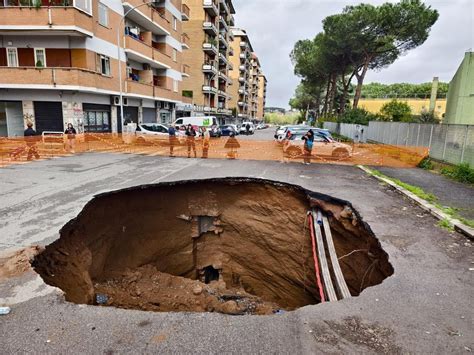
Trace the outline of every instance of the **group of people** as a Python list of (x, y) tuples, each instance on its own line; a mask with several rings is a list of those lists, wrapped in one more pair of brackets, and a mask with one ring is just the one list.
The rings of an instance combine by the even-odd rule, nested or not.
[[(205, 127), (198, 128), (198, 132), (190, 123), (186, 126), (184, 126), (184, 134), (186, 138), (187, 155), (190, 159), (193, 152), (194, 158), (197, 158), (196, 141), (199, 138), (201, 142), (202, 154), (201, 158), (205, 159), (208, 158), (210, 143), (210, 131)], [(174, 156), (174, 148), (180, 144), (177, 135), (179, 128), (171, 126), (168, 131), (169, 135), (170, 158)], [(236, 149), (240, 147), (240, 145), (236, 139), (234, 134), (231, 133), (230, 137), (226, 143), (225, 148), (230, 150), (227, 155), (229, 159), (235, 159), (236, 155)]]
[[(38, 159), (40, 158), (36, 143), (38, 135), (36, 131), (33, 127), (33, 123), (30, 121), (27, 122), (27, 127), (24, 132), (25, 141), (28, 152), (27, 153), (27, 160), (32, 160), (33, 158)], [(68, 124), (64, 132), (65, 137), (66, 135), (65, 149), (73, 153), (75, 152), (75, 139), (77, 132), (72, 123), (68, 123)], [(18, 152), (21, 153), (21, 151)]]

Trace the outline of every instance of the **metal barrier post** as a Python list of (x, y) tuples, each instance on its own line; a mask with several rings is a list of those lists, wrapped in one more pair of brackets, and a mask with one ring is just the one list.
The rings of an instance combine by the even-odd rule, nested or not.
[(463, 163), (465, 150), (465, 147), (467, 143), (468, 133), (469, 127), (470, 126), (466, 125), (465, 137), (464, 138), (462, 147), (462, 151), (461, 156), (460, 163)]
[(431, 125), (430, 136), (429, 140), (429, 144), (428, 146), (431, 150), (432, 139), (434, 127), (434, 125)]
[(445, 158), (446, 149), (447, 145), (447, 140), (449, 128), (449, 125), (446, 125), (446, 131), (444, 145), (442, 157), (442, 160), (446, 159)]

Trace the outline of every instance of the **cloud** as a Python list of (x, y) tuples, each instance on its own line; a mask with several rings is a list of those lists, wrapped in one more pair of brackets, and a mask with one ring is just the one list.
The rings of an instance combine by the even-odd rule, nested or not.
[[(289, 55), (295, 42), (301, 39), (312, 38), (322, 30), (322, 20), (327, 16), (341, 12), (345, 6), (362, 2), (351, 0), (234, 0), (236, 26), (246, 29), (254, 49), (259, 57), (264, 71), (268, 79), (267, 106), (287, 107), (290, 99), (299, 80), (293, 73), (293, 68)], [(367, 82), (375, 81), (387, 83), (400, 82), (410, 82), (414, 83), (430, 81), (436, 75), (443, 81), (450, 81), (463, 57), (465, 51), (474, 49), (474, 0), (426, 0), (425, 2), (440, 12), (440, 18), (432, 29), (429, 39), (422, 46), (411, 51), (389, 67), (377, 72), (368, 72)], [(383, 0), (366, 0), (367, 3), (380, 4)]]

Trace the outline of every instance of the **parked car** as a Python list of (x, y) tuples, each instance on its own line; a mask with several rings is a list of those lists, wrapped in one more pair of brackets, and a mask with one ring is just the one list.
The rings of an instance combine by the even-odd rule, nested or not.
[(213, 126), (206, 129), (210, 132), (210, 137), (214, 137), (217, 138), (221, 137), (222, 134), (221, 129), (219, 126)]
[(221, 135), (224, 136), (230, 136), (231, 133), (236, 134), (236, 130), (233, 125), (229, 125), (231, 124), (227, 125), (222, 125), (219, 127), (221, 132)]
[(145, 123), (137, 125), (135, 134), (136, 138), (136, 142), (140, 144), (153, 143), (158, 143), (161, 141), (163, 141), (169, 137), (168, 128), (167, 126), (159, 123)]
[(261, 130), (267, 128), (267, 126), (263, 123), (259, 123), (256, 128), (257, 130)]
[(227, 126), (231, 126), (233, 127), (235, 131), (235, 135), (239, 135), (240, 133), (240, 127), (238, 125), (234, 124), (230, 124)]
[(253, 122), (243, 122), (241, 127), (240, 128), (240, 134), (247, 134), (247, 125), (249, 125), (249, 134), (254, 134), (255, 132), (255, 126)]
[[(348, 159), (352, 154), (352, 146), (338, 142), (327, 136), (319, 133), (315, 133), (313, 147), (313, 152), (319, 156), (327, 156), (338, 159)], [(303, 155), (304, 141), (302, 138), (306, 133), (299, 132), (294, 134), (288, 139), (285, 140), (283, 146), (283, 152), (290, 157), (297, 157)]]

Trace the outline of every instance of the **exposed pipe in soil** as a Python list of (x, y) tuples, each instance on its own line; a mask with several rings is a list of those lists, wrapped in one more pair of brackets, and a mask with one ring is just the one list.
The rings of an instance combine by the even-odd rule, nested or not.
[(320, 301), (321, 303), (325, 302), (325, 296), (323, 286), (321, 280), (320, 272), (319, 267), (319, 263), (316, 251), (316, 245), (314, 231), (314, 227), (313, 214), (310, 212), (308, 212), (308, 217), (310, 228), (311, 233), (312, 249), (313, 257), (315, 272), (317, 286), (319, 291)]

